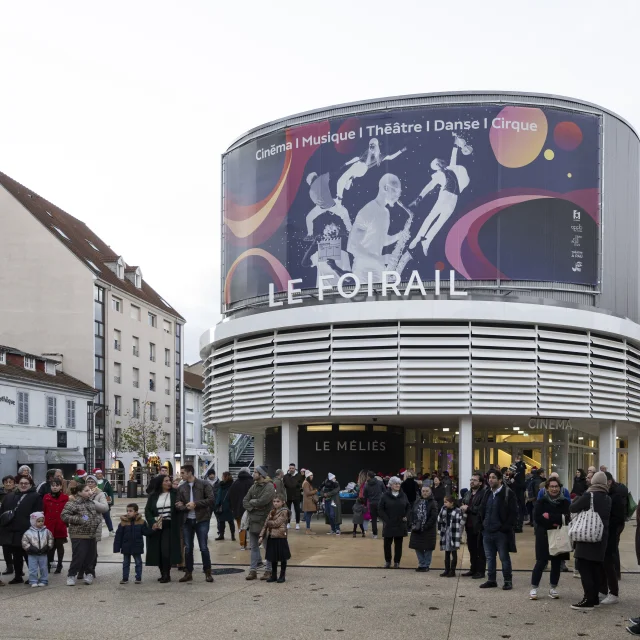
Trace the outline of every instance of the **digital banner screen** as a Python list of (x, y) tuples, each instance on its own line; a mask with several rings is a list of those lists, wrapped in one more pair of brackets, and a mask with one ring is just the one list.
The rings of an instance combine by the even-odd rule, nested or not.
[(378, 112), (341, 119), (328, 119), (285, 129), (247, 143), (224, 157), (224, 304), (286, 291), (294, 279), (298, 290), (335, 287), (346, 276), (346, 284), (382, 282), (391, 271), (404, 283), (414, 274), (431, 282), (435, 271), (455, 272), (455, 280), (519, 280), (596, 285), (598, 280), (599, 208), (599, 116), (552, 108), (494, 105), (455, 105)]

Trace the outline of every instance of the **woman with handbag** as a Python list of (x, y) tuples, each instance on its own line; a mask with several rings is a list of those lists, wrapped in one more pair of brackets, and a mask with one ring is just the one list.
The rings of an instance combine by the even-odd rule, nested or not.
[(604, 579), (604, 571), (603, 562), (607, 546), (609, 522), (611, 507), (611, 500), (608, 494), (607, 478), (604, 472), (598, 471), (593, 476), (586, 493), (571, 504), (569, 512), (578, 514), (576, 520), (572, 522), (570, 529), (571, 538), (576, 542), (575, 557), (579, 561), (578, 566), (584, 592), (583, 598), (578, 604), (570, 605), (572, 609), (582, 611), (592, 611), (594, 607), (599, 605), (599, 588)]
[[(545, 484), (546, 491), (541, 499), (537, 501), (534, 511), (535, 533), (535, 548), (536, 562), (532, 574), (531, 588), (529, 598), (535, 601), (538, 597), (538, 589), (545, 566), (550, 560), (551, 566), (549, 597), (556, 600), (558, 596), (557, 587), (560, 577), (562, 562), (570, 559), (570, 551), (564, 551), (556, 554), (557, 548), (555, 539), (550, 546), (551, 539), (559, 537), (557, 533), (560, 529), (568, 524), (570, 503), (563, 494), (561, 485), (558, 479), (554, 477), (549, 479)], [(570, 548), (567, 532), (565, 541), (566, 547)]]

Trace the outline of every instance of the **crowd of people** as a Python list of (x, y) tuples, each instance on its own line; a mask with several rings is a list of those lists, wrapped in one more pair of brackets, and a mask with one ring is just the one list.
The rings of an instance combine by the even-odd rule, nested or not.
[[(59, 469), (48, 470), (45, 481), (36, 487), (29, 466), (21, 466), (17, 476), (4, 476), (0, 514), (0, 538), (10, 584), (47, 585), (49, 572), (62, 573), (66, 544), (71, 540), (71, 556), (66, 581), (71, 587), (81, 580), (89, 586), (94, 580), (103, 524), (113, 538), (113, 552), (123, 554), (122, 585), (129, 582), (132, 558), (135, 569), (135, 584), (142, 581), (143, 565), (158, 567), (161, 583), (171, 582), (171, 569), (182, 571), (179, 583), (194, 580), (194, 545), (197, 538), (205, 582), (214, 582), (208, 537), (211, 518), (217, 518), (217, 541), (225, 539), (227, 524), (233, 542), (237, 531), (241, 550), (250, 550), (250, 566), (245, 579), (260, 580), (283, 583), (291, 553), (288, 542), (288, 529), (300, 529), (303, 516), (306, 535), (314, 535), (313, 515), (323, 513), (330, 535), (341, 536), (343, 524), (341, 486), (334, 473), (316, 483), (312, 470), (299, 470), (292, 463), (286, 472), (278, 468), (272, 479), (264, 465), (242, 469), (235, 480), (228, 471), (218, 479), (213, 470), (204, 481), (195, 477), (193, 466), (183, 465), (179, 478), (171, 478), (164, 467), (147, 488), (148, 498), (142, 515), (136, 503), (129, 503), (115, 531), (110, 515), (114, 494), (101, 469), (79, 470), (67, 481)], [(573, 552), (576, 576), (582, 579), (583, 598), (570, 608), (585, 611), (619, 602), (620, 559), (619, 540), (630, 514), (628, 490), (603, 467), (577, 471), (570, 492), (554, 472), (547, 477), (542, 469), (527, 469), (519, 455), (509, 467), (471, 475), (469, 487), (458, 492), (457, 482), (447, 472), (416, 475), (410, 468), (393, 477), (362, 470), (355, 482), (347, 484), (348, 495), (353, 497), (352, 536), (367, 536), (370, 522), (372, 538), (377, 539), (382, 522), (384, 568), (400, 568), (405, 536), (417, 558), (417, 572), (429, 572), (436, 544), (444, 554), (443, 578), (457, 577), (459, 547), (466, 541), (470, 568), (460, 576), (480, 580), (480, 589), (498, 588), (497, 561), (500, 557), (503, 590), (513, 589), (511, 554), (516, 552), (516, 536), (526, 524), (534, 527), (535, 563), (532, 570), (529, 599), (539, 599), (544, 570), (550, 567), (548, 597), (558, 599), (560, 577)], [(576, 540), (570, 549), (557, 549), (549, 533), (568, 526), (573, 515), (594, 511), (604, 527), (599, 539)], [(640, 636), (640, 620), (633, 619), (630, 631)]]

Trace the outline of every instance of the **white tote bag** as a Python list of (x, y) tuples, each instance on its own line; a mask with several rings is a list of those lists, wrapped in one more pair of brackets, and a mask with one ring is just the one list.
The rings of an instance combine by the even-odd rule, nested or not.
[(590, 506), (589, 510), (579, 512), (569, 525), (569, 537), (572, 542), (580, 542), (595, 543), (601, 541), (604, 533), (604, 526), (599, 514), (594, 511), (594, 499), (593, 492), (590, 492)]
[(569, 536), (569, 528), (566, 526), (561, 526), (560, 528), (547, 531), (548, 537), (549, 553), (551, 556), (555, 556), (566, 553), (570, 553), (572, 549), (571, 542)]

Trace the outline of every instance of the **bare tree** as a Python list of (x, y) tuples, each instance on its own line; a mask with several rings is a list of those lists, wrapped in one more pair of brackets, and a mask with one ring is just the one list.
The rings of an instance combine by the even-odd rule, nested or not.
[(147, 463), (149, 454), (164, 450), (168, 447), (169, 439), (168, 435), (164, 430), (162, 421), (158, 420), (156, 416), (150, 416), (149, 411), (150, 402), (146, 402), (141, 403), (142, 414), (138, 417), (127, 414), (129, 418), (129, 425), (121, 430), (121, 451), (134, 452)]

